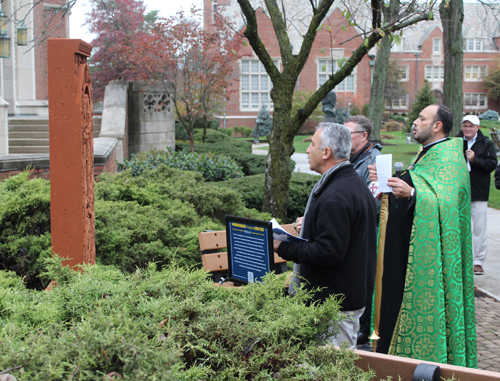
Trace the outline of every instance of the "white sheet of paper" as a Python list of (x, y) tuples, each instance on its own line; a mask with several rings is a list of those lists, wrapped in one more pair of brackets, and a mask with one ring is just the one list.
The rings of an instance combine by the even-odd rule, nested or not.
[(392, 154), (383, 154), (385, 155), (380, 155), (376, 157), (377, 175), (379, 184), (380, 192), (383, 193), (392, 193), (392, 188), (386, 184), (388, 180), (392, 175)]

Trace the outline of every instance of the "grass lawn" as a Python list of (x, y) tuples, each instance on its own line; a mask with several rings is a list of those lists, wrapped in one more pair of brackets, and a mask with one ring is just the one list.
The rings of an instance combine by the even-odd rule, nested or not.
[[(415, 143), (410, 145), (405, 142), (405, 136), (403, 132), (392, 132), (390, 133), (382, 133), (382, 135), (391, 135), (395, 137), (395, 139), (381, 139), (384, 144), (382, 151), (385, 154), (393, 153), (393, 163), (398, 162), (402, 162), (405, 168), (409, 165), (411, 160), (416, 154), (420, 146), (419, 144)], [(490, 188), (490, 196), (488, 206), (498, 209), (500, 209), (500, 190), (497, 190), (494, 185), (494, 171), (491, 175), (492, 178)], [(295, 136), (294, 141), (295, 153), (306, 153), (306, 150), (310, 143), (303, 141), (309, 136)], [(490, 137), (489, 128), (480, 128), (484, 135)], [(259, 149), (268, 150), (268, 146), (259, 148)]]

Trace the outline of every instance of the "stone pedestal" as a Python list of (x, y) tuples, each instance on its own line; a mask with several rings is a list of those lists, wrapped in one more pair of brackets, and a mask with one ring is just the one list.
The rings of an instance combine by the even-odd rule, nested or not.
[(72, 267), (84, 263), (91, 264), (95, 263), (94, 182), (92, 95), (90, 74), (87, 61), (93, 46), (81, 40), (63, 39), (48, 39), (49, 122), (50, 161), (51, 179), (51, 228), (53, 253), (70, 260), (63, 263)]
[(9, 141), (8, 124), (8, 109), (9, 105), (4, 99), (0, 97), (0, 155), (8, 155), (9, 151), (9, 144), (8, 139)]
[(141, 82), (132, 82), (129, 86), (128, 104), (129, 114), (129, 150), (130, 154), (150, 150), (155, 148), (165, 150), (168, 148), (175, 149), (175, 139), (174, 106), (170, 92), (165, 88), (151, 86)]
[(106, 86), (103, 107), (101, 130), (99, 137), (102, 138), (113, 138), (117, 139), (116, 158), (118, 162), (123, 162), (124, 156), (127, 158), (128, 150), (124, 145), (128, 144), (126, 139), (124, 139), (126, 133), (127, 119), (127, 95), (128, 83), (121, 81), (112, 81)]

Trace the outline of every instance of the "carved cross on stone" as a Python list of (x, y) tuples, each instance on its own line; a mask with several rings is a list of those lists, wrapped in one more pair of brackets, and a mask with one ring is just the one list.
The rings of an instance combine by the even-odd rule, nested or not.
[(93, 123), (92, 90), (89, 68), (87, 61), (93, 46), (81, 40), (61, 39), (48, 39), (48, 46), (49, 124), (51, 194), (51, 228), (53, 253), (70, 260), (62, 263), (73, 267), (82, 264), (95, 264), (95, 226), (94, 191)]

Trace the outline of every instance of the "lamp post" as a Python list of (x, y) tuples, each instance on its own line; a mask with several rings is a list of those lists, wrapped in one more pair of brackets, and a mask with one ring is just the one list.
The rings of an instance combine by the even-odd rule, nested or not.
[(372, 87), (373, 80), (373, 76), (374, 64), (375, 64), (374, 60), (376, 56), (377, 55), (373, 54), (374, 53), (368, 55), (370, 60), (370, 67), (371, 79), (370, 84)]
[(416, 91), (415, 94), (419, 93), (418, 92), (418, 61), (419, 63), (418, 59), (420, 52), (416, 52), (415, 54), (416, 58), (416, 73), (415, 77), (416, 77), (415, 83), (416, 87)]

